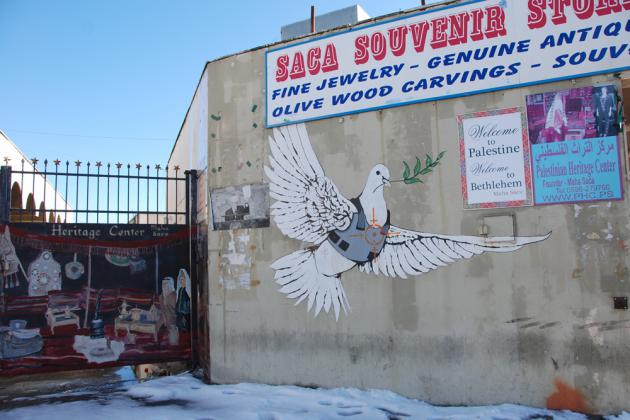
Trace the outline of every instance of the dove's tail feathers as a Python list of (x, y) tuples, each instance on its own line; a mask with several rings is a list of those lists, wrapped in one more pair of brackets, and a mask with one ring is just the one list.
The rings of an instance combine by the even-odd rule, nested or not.
[(295, 306), (308, 298), (308, 312), (314, 307), (315, 317), (323, 309), (328, 313), (332, 306), (337, 320), (341, 309), (347, 314), (351, 309), (341, 282), (340, 275), (331, 276), (320, 273), (317, 268), (314, 252), (309, 249), (294, 252), (275, 261), (270, 267), (275, 270), (275, 281), (282, 286), (279, 290), (290, 298), (297, 299)]

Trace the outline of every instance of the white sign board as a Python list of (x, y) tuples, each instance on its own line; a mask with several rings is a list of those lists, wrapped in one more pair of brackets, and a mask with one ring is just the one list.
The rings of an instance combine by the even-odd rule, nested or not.
[(441, 99), (589, 75), (630, 69), (630, 0), (474, 0), (380, 22), (270, 50), (266, 53), (266, 123), (269, 127), (433, 100)]
[(532, 205), (531, 169), (530, 164), (530, 147), (523, 112), (518, 108), (507, 109), (476, 113), (458, 117), (460, 140), (460, 152), (462, 191), (465, 208), (471, 209), (478, 208), (513, 207)]

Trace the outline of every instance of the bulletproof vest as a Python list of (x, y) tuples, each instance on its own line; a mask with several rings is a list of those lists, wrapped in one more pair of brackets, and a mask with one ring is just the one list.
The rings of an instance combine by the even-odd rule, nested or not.
[(353, 216), (349, 227), (344, 230), (335, 230), (329, 233), (328, 240), (337, 251), (346, 258), (358, 263), (363, 263), (373, 260), (380, 252), (384, 246), (388, 231), (390, 227), (390, 215), (388, 210), (387, 220), (384, 226), (380, 226), (367, 220), (366, 214), (360, 203), (358, 197), (350, 200), (358, 210)]

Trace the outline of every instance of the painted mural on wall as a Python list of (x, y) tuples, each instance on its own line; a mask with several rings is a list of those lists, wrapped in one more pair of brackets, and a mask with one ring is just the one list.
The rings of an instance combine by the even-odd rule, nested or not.
[(188, 227), (169, 225), (110, 225), (12, 224), (0, 227), (0, 267), (2, 278), (0, 289), (0, 376), (47, 371), (90, 368), (173, 360), (188, 360), (190, 356), (191, 279), (188, 273)]
[(511, 238), (462, 236), (418, 232), (397, 227), (391, 223), (389, 210), (383, 194), (384, 187), (397, 180), (390, 179), (389, 169), (381, 164), (375, 165), (369, 173), (363, 191), (353, 199), (345, 198), (324, 171), (312, 148), (305, 126), (299, 124), (273, 129), (273, 137), (269, 138), (271, 151), (270, 166), (264, 168), (270, 182), (270, 195), (274, 200), (271, 213), (276, 224), (285, 236), (314, 244), (310, 248), (298, 250), (275, 261), (271, 266), (275, 271), (275, 281), (282, 286), (279, 291), (296, 300), (296, 305), (306, 300), (308, 312), (313, 308), (316, 317), (323, 309), (326, 313), (332, 309), (337, 320), (342, 309), (346, 314), (350, 309), (350, 304), (341, 282), (341, 274), (357, 266), (362, 272), (401, 278), (419, 275), (457, 261), (486, 252), (509, 252), (545, 239), (550, 235)]
[(221, 230), (269, 227), (270, 223), (269, 216), (269, 188), (267, 184), (248, 184), (250, 185), (232, 186), (212, 189), (211, 194), (211, 202), (213, 217), (213, 230)]
[(515, 207), (533, 205), (530, 157), (530, 147), (525, 116), (520, 108), (507, 108), (458, 116), (462, 191), (465, 209)]
[(623, 198), (621, 161), (619, 139), (618, 111), (616, 90), (613, 85), (604, 85), (595, 87), (591, 86), (530, 95), (526, 97), (529, 131), (532, 153), (533, 180), (535, 205), (547, 204), (570, 203), (606, 200), (617, 200)]

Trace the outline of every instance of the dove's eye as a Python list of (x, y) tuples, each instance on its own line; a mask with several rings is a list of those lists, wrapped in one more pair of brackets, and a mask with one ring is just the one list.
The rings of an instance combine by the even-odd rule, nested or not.
[(380, 171), (376, 171), (376, 175), (380, 175)]

